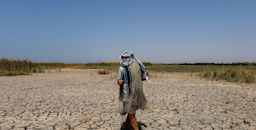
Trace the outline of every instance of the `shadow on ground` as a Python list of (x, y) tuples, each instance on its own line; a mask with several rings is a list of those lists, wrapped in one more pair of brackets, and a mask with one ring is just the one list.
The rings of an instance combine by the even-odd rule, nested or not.
[[(147, 125), (141, 122), (138, 122), (138, 126), (139, 130), (143, 130), (142, 127), (143, 126), (145, 128), (147, 128)], [(129, 124), (127, 129), (125, 130), (133, 130), (132, 126), (130, 125), (132, 124)], [(123, 121), (121, 128), (120, 126), (120, 130), (123, 130), (123, 127), (122, 126), (126, 123), (124, 122)]]

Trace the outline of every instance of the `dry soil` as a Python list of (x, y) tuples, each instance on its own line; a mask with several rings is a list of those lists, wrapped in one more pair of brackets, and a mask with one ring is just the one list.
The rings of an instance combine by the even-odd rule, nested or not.
[[(119, 130), (126, 117), (119, 114), (118, 109), (118, 99), (119, 87), (116, 82), (116, 75), (99, 75), (96, 70), (62, 69), (61, 72), (54, 70), (34, 74), (25, 76), (11, 76), (13, 77), (4, 76), (0, 77), (0, 130), (6, 130), (10, 129), (21, 130), (30, 130), (34, 129), (47, 130), (61, 130), (108, 129)], [(256, 84), (250, 84), (230, 83), (222, 81), (207, 81), (191, 75), (187, 73), (162, 73), (152, 77), (150, 83), (143, 81), (143, 87), (145, 94), (151, 108), (144, 111), (139, 110), (135, 113), (141, 129), (151, 130), (162, 129), (185, 130), (200, 129), (207, 130), (236, 129), (243, 130), (247, 129), (256, 130)]]

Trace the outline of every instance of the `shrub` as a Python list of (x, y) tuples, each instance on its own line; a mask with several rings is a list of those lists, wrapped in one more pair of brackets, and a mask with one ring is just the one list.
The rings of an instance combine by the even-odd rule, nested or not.
[(104, 69), (105, 70), (100, 70), (99, 69), (98, 74), (109, 74), (110, 72), (109, 71)]
[(209, 72), (205, 72), (203, 76), (203, 78), (207, 78), (211, 77), (211, 72), (207, 71)]

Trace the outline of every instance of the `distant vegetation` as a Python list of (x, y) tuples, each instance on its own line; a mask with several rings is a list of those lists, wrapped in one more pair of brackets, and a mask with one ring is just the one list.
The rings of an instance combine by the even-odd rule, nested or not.
[(256, 83), (256, 67), (254, 66), (238, 66), (236, 67), (223, 68), (212, 70), (204, 70), (204, 72), (199, 74), (200, 77), (202, 78), (206, 78), (206, 79), (218, 81), (219, 80), (225, 80), (231, 82), (241, 82), (252, 83)]
[(0, 76), (5, 76), (22, 75), (26, 75), (32, 72), (43, 72), (42, 66), (40, 66), (36, 64), (34, 64), (30, 61), (26, 59), (24, 60), (10, 60), (5, 58), (1, 58), (3, 59), (0, 59)]
[[(120, 67), (120, 63), (118, 62), (111, 62), (107, 63), (89, 63), (85, 64), (82, 66), (75, 66), (71, 68), (78, 69), (104, 69), (111, 70), (118, 69)], [(149, 62), (144, 62), (142, 63), (146, 66), (152, 66), (153, 64)]]
[[(105, 69), (103, 73), (109, 74), (107, 73), (110, 73), (106, 70), (114, 69), (119, 69), (117, 68), (121, 65), (120, 64), (119, 62), (107, 63), (96, 63), (78, 64), (74, 64), (56, 63), (34, 63), (27, 59), (21, 60), (17, 60), (11, 59), (4, 58), (0, 59), (0, 76), (8, 76), (23, 75), (27, 75), (30, 73), (41, 73), (46, 72), (43, 70), (52, 69), (59, 69), (60, 72), (60, 68), (72, 68), (91, 69)], [(153, 65), (149, 62), (145, 62), (144, 64), (149, 65)]]
[(175, 64), (176, 65), (164, 64), (155, 64), (152, 66), (147, 67), (148, 70), (152, 72), (187, 72), (191, 73), (191, 76), (195, 73), (202, 78), (205, 78), (209, 80), (214, 80), (216, 81), (221, 80), (225, 80), (231, 82), (241, 82), (252, 83), (256, 83), (256, 64), (254, 63), (233, 63), (228, 65), (226, 64), (221, 65), (217, 64), (206, 65), (198, 64), (194, 65), (188, 64), (179, 65)]
[[(149, 62), (143, 62), (149, 72), (149, 73), (168, 72), (187, 72), (191, 73), (191, 76), (196, 73), (199, 77), (204, 78), (211, 80), (225, 80), (231, 82), (239, 82), (256, 83), (256, 63), (243, 62), (239, 63), (190, 63), (168, 64), (153, 64)], [(58, 69), (63, 68), (86, 69), (104, 69), (97, 72), (100, 74), (107, 74), (110, 72), (117, 70), (120, 66), (120, 62), (104, 63), (98, 63), (76, 64), (52, 63), (34, 63), (27, 59), (23, 60), (13, 60), (2, 58), (0, 61), (0, 76), (26, 75), (30, 73), (41, 73), (45, 71), (43, 70), (50, 69)]]
[(85, 64), (73, 64), (55, 63), (34, 63), (27, 59), (21, 60), (16, 60), (4, 58), (3, 58), (1, 59), (0, 60), (0, 76), (8, 76), (23, 75), (27, 75), (30, 73), (42, 73), (47, 69), (57, 69), (71, 67), (81, 66), (85, 66)]
[(153, 65), (221, 65), (224, 66), (222, 65), (227, 66), (238, 66), (239, 65), (246, 66), (250, 65), (251, 66), (256, 66), (256, 63), (252, 62), (238, 62), (234, 63), (170, 63), (172, 64), (166, 63), (157, 63)]

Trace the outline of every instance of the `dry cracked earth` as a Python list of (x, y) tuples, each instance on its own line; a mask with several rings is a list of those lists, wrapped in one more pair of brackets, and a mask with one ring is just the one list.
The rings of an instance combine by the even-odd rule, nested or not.
[[(118, 109), (118, 99), (119, 87), (116, 83), (115, 74), (111, 80), (111, 75), (98, 75), (96, 70), (63, 69), (59, 72), (54, 70), (43, 73), (38, 73), (26, 76), (15, 76), (11, 77), (5, 76), (0, 77), (0, 130), (10, 130), (8, 129), (20, 130), (84, 130), (88, 129), (119, 130), (126, 117), (119, 114)], [(248, 84), (230, 83), (222, 81), (208, 81), (200, 79), (196, 76), (191, 76), (186, 73), (165, 73), (151, 78), (151, 85), (144, 80), (143, 85), (144, 91), (150, 106), (150, 108), (144, 111), (138, 110), (136, 116), (140, 129), (149, 130), (163, 130), (167, 129), (180, 130), (201, 130), (226, 130), (230, 129), (243, 130), (252, 130), (256, 129), (256, 113), (255, 109), (256, 93), (256, 84)]]

